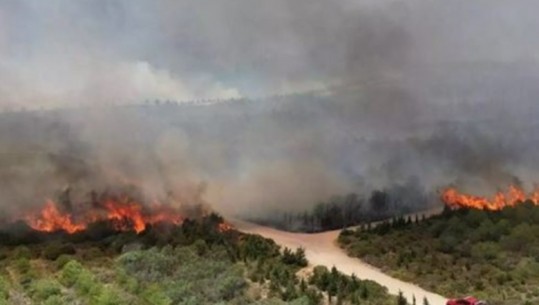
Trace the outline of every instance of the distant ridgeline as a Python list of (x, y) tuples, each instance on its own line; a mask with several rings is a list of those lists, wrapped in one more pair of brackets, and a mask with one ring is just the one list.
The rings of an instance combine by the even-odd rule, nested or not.
[[(143, 106), (147, 107), (151, 106), (160, 107), (168, 106), (183, 107), (202, 106), (228, 104), (242, 104), (248, 102), (267, 102), (290, 101), (299, 97), (305, 97), (326, 96), (331, 94), (329, 90), (325, 89), (321, 89), (317, 90), (313, 90), (290, 93), (276, 94), (266, 96), (254, 97), (215, 98), (206, 98), (186, 100), (178, 100), (170, 98), (165, 98), (147, 99), (139, 101), (120, 103), (112, 102), (107, 106), (113, 107), (126, 108)], [(89, 106), (73, 104), (76, 106), (62, 106), (50, 108), (39, 107), (37, 108), (32, 108), (24, 106), (5, 106), (0, 110), (0, 114), (5, 113), (20, 113), (42, 111), (57, 111), (81, 109), (92, 108), (92, 107), (97, 108), (101, 107), (92, 105)]]

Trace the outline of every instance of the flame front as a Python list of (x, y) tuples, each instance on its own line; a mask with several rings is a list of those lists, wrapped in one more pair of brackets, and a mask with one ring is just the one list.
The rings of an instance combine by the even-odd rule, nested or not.
[(86, 229), (89, 224), (100, 221), (109, 221), (118, 231), (128, 231), (132, 230), (138, 233), (142, 232), (150, 224), (162, 223), (181, 224), (184, 218), (180, 213), (171, 207), (157, 203), (147, 207), (126, 198), (119, 199), (108, 199), (100, 203), (97, 207), (93, 207), (76, 213), (76, 216), (70, 212), (59, 209), (57, 204), (50, 200), (48, 200), (42, 209), (37, 213), (28, 215), (24, 217), (25, 222), (33, 229), (46, 232), (65, 231), (71, 234)]
[(472, 195), (461, 193), (455, 188), (448, 188), (443, 191), (441, 195), (442, 201), (448, 206), (452, 208), (471, 208), (483, 210), (489, 210), (493, 211), (500, 210), (506, 207), (514, 206), (520, 203), (526, 202), (530, 202), (536, 205), (539, 205), (539, 188), (536, 188), (532, 193), (526, 193), (522, 188), (512, 185), (504, 192), (499, 191), (491, 198)]
[(26, 222), (30, 225), (33, 229), (41, 231), (52, 232), (56, 231), (63, 230), (69, 233), (74, 233), (78, 231), (83, 230), (86, 226), (81, 224), (77, 224), (73, 222), (71, 215), (62, 213), (56, 206), (52, 201), (48, 200), (42, 210), (36, 215), (29, 216), (25, 217)]

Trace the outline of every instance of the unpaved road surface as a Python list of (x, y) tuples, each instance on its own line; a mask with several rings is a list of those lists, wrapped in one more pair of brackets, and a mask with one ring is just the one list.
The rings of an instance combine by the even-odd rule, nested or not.
[(355, 274), (358, 278), (372, 280), (386, 287), (391, 294), (397, 294), (401, 290), (411, 305), (413, 295), (417, 300), (417, 304), (423, 304), (423, 298), (426, 297), (431, 305), (445, 305), (447, 298), (427, 291), (413, 284), (402, 281), (391, 277), (385, 274), (378, 269), (361, 261), (360, 259), (350, 257), (340, 248), (336, 245), (336, 240), (340, 232), (339, 230), (313, 234), (297, 233), (286, 232), (263, 226), (241, 221), (235, 221), (234, 224), (238, 230), (247, 233), (258, 234), (267, 238), (271, 238), (279, 245), (293, 249), (300, 247), (304, 248), (307, 258), (312, 265), (321, 265), (331, 268), (334, 266), (340, 271), (348, 275)]

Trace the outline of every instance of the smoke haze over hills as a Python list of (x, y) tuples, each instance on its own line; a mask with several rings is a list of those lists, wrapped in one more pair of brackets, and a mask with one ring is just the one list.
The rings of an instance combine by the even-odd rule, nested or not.
[[(388, 188), (415, 180), (429, 194), (450, 183), (486, 192), (516, 181), (531, 187), (537, 174), (537, 133), (539, 69), (537, 55), (539, 22), (533, 12), (537, 5), (534, 1), (308, 1), (303, 0), (262, 2), (244, 1), (5, 1), (0, 1), (0, 106), (5, 110), (0, 119), (2, 206), (10, 210), (41, 204), (46, 197), (69, 184), (83, 195), (89, 190), (128, 184), (138, 185), (148, 197), (172, 197), (181, 202), (206, 201), (225, 213), (260, 213), (276, 209), (299, 211), (336, 194)], [(175, 105), (107, 107), (113, 105), (131, 105), (154, 99), (182, 101), (212, 98), (225, 99), (320, 90), (316, 93), (295, 94), (258, 100), (220, 101), (211, 106)], [(18, 108), (62, 110), (9, 113)]]

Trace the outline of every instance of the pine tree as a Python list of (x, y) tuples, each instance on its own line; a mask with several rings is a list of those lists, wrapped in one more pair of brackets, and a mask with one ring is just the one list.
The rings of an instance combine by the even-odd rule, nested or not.
[(307, 290), (307, 285), (304, 279), (302, 277), (300, 284), (300, 289), (303, 293), (304, 292)]
[(350, 289), (353, 291), (357, 290), (359, 287), (359, 282), (357, 276), (354, 274), (352, 274), (351, 277)]
[(369, 291), (366, 285), (362, 285), (361, 287), (360, 296), (363, 299), (368, 299), (369, 297)]
[(397, 305), (406, 305), (408, 304), (406, 299), (403, 295), (402, 291), (399, 291), (399, 293), (397, 301)]
[(356, 292), (354, 292), (351, 297), (351, 303), (354, 305), (359, 305), (360, 303), (358, 296)]
[(430, 305), (430, 304), (427, 298), (425, 296), (423, 299), (423, 305)]
[(343, 292), (339, 289), (337, 295), (336, 294), (337, 299), (336, 303), (338, 304), (336, 305), (342, 305), (344, 300), (344, 296)]
[(337, 284), (336, 279), (332, 277), (329, 285), (328, 288), (327, 292), (328, 292), (329, 301), (331, 304), (332, 300), (332, 297), (337, 295), (339, 291), (338, 292), (338, 288)]

